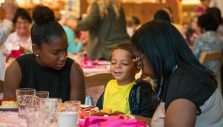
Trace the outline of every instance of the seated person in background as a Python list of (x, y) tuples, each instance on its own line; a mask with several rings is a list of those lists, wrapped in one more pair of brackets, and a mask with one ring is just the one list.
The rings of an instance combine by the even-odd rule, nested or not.
[(208, 7), (211, 0), (200, 0), (200, 4), (197, 8), (196, 7), (194, 11), (196, 15), (197, 14), (200, 15), (205, 13), (205, 11)]
[(186, 36), (185, 40), (186, 40), (190, 48), (192, 48), (196, 39), (197, 39), (197, 37), (201, 35), (201, 29), (198, 25), (198, 15), (196, 15), (192, 17), (191, 20), (190, 25), (186, 32)]
[(164, 21), (170, 23), (176, 27), (181, 33), (185, 38), (185, 36), (183, 30), (183, 26), (179, 24), (174, 23), (173, 20), (173, 16), (171, 8), (167, 7), (165, 7), (155, 12), (153, 19), (155, 20), (159, 20)]
[[(1, 48), (0, 50), (0, 92), (1, 94), (3, 90), (1, 89), (4, 87), (2, 87), (4, 83), (3, 84), (4, 79), (5, 65), (4, 67), (5, 62), (4, 64), (4, 59), (3, 55), (1, 51)], [(0, 97), (0, 99), (1, 99), (1, 98)]]
[(141, 80), (142, 81), (135, 81), (135, 75), (139, 70), (133, 60), (134, 57), (132, 52), (132, 48), (131, 44), (122, 44), (115, 48), (112, 53), (111, 68), (111, 72), (115, 79), (114, 80), (110, 80), (107, 84), (104, 92), (99, 99), (96, 105), (100, 108), (106, 109), (110, 109), (113, 111), (118, 111), (123, 112), (127, 114), (141, 115), (142, 116), (148, 117), (152, 117), (153, 114), (157, 105), (155, 100), (154, 102), (152, 86), (148, 83)]
[[(223, 39), (218, 35), (216, 30), (217, 30), (219, 24), (216, 18), (212, 14), (208, 13), (206, 14), (204, 14), (198, 17), (198, 24), (201, 28), (203, 30), (202, 33), (197, 39), (194, 44), (193, 49), (192, 49), (195, 56), (199, 59), (202, 53), (206, 51), (206, 52), (217, 51), (223, 51)], [(217, 65), (220, 64), (215, 61), (209, 61), (204, 63), (204, 65), (210, 69), (216, 74), (217, 70)]]
[(70, 20), (75, 20), (75, 17), (71, 15), (71, 14), (67, 12), (66, 14), (62, 15), (61, 20), (59, 22), (63, 27), (66, 33), (68, 40), (68, 45), (69, 43), (68, 50), (67, 48), (68, 53), (78, 53), (82, 51), (83, 43), (81, 42), (77, 39), (76, 38), (74, 31), (73, 32), (72, 27), (68, 26), (67, 22), (70, 22)]
[(140, 19), (139, 21), (138, 17), (134, 16), (130, 16), (132, 17), (127, 17), (126, 20), (126, 26), (127, 30), (126, 28), (128, 34), (130, 37), (135, 33), (138, 28), (140, 28), (141, 24), (140, 23)]
[(29, 53), (31, 52), (32, 46), (30, 32), (30, 26), (32, 22), (32, 19), (28, 11), (22, 8), (18, 8), (16, 11), (15, 15), (13, 19), (13, 23), (15, 27), (15, 32), (11, 33), (7, 38), (3, 46), (3, 51), (7, 56), (10, 55), (11, 51), (14, 50), (20, 50), (18, 49), (22, 48)]
[(214, 15), (218, 20), (219, 24), (217, 31), (218, 34), (222, 37), (223, 37), (223, 18), (221, 16), (221, 10), (219, 8), (215, 7), (210, 7), (212, 8), (207, 8), (206, 11), (206, 13), (210, 13)]
[(68, 46), (66, 34), (63, 28), (59, 23), (55, 21), (55, 17), (52, 10), (45, 6), (36, 6), (33, 12), (33, 18), (35, 21), (31, 29), (31, 36), (32, 42), (33, 54), (24, 55), (16, 59), (6, 70), (4, 92), (4, 98), (15, 98), (15, 90), (18, 88), (34, 88), (37, 90), (42, 90), (49, 91), (51, 97), (62, 98), (63, 102), (71, 99), (77, 100), (81, 100), (84, 104), (85, 95), (84, 82), (84, 78), (82, 70), (78, 64), (71, 59), (67, 57), (67, 48)]
[(8, 35), (11, 31), (13, 28), (13, 23), (11, 21), (12, 18), (16, 9), (16, 6), (13, 4), (9, 4), (9, 3), (7, 4), (5, 3), (0, 5), (0, 99), (2, 99), (3, 85), (5, 69), (4, 62), (5, 62), (1, 47), (3, 42), (4, 42)]

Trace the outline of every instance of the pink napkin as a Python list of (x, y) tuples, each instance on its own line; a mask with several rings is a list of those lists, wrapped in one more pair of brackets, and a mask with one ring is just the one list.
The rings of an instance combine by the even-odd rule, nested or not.
[(80, 125), (78, 126), (83, 127), (146, 127), (146, 123), (142, 121), (134, 120), (126, 120), (121, 117), (117, 116), (104, 117), (102, 116), (88, 116), (90, 117), (86, 117), (86, 119), (78, 124)]

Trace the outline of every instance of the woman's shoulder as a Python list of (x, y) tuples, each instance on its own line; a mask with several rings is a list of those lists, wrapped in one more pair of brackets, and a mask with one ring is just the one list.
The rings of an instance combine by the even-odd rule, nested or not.
[(35, 56), (33, 55), (35, 54), (26, 54), (24, 55), (23, 55), (17, 58), (16, 60), (20, 62), (25, 61), (29, 61), (33, 60)]
[(204, 70), (203, 70), (200, 68), (196, 66), (190, 65), (183, 64), (179, 65), (179, 66), (176, 72), (175, 73), (174, 75), (173, 73), (172, 79), (176, 79), (176, 80), (180, 78), (180, 79), (187, 80), (194, 80), (198, 81), (202, 79), (203, 80), (209, 80), (211, 78), (209, 74)]
[(13, 32), (8, 35), (8, 37), (15, 37), (16, 36), (17, 38), (17, 34), (16, 31)]
[(26, 54), (24, 55), (23, 55), (17, 58), (16, 61), (20, 63), (21, 62), (29, 62), (27, 63), (32, 62), (33, 62), (34, 56), (35, 58), (34, 54)]
[(215, 81), (207, 71), (203, 70), (202, 69), (195, 66), (185, 65), (181, 66), (180, 66), (175, 73), (175, 74), (172, 75), (169, 81), (170, 89), (172, 86), (175, 90), (176, 89), (184, 91), (188, 89), (189, 90), (203, 89), (208, 90), (209, 88), (214, 89), (215, 89)]
[(184, 98), (190, 100), (196, 104), (198, 106), (200, 106), (212, 95), (216, 88), (215, 80), (211, 78), (211, 76), (207, 73), (206, 72), (191, 66), (187, 65), (183, 65), (178, 68), (175, 74), (172, 75), (168, 82), (167, 87), (165, 91), (166, 95), (165, 95), (164, 99), (167, 103), (166, 107), (167, 106), (174, 100), (180, 98)]
[(75, 62), (76, 63), (74, 60), (68, 57), (67, 57), (66, 61), (67, 63), (71, 63)]
[(13, 39), (17, 39), (18, 37), (16, 33), (17, 32), (14, 32), (10, 33), (7, 37), (6, 42)]
[(66, 71), (67, 69), (72, 71), (72, 70), (76, 72), (78, 68), (79, 70), (80, 67), (78, 63), (77, 63), (72, 59), (68, 57), (66, 60), (65, 68), (67, 68)]
[(23, 55), (17, 58), (16, 61), (20, 67), (21, 69), (28, 68), (32, 67), (32, 66), (36, 61), (35, 62), (35, 58), (34, 54), (26, 54), (24, 55)]

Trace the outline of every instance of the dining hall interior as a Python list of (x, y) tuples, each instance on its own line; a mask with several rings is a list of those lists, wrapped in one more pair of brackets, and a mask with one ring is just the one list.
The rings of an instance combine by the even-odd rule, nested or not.
[(223, 0), (0, 0), (0, 127), (128, 127), (223, 127)]

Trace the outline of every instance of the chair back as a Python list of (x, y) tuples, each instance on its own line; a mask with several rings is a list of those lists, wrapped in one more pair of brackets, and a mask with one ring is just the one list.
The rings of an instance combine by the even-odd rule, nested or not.
[(86, 76), (85, 79), (85, 89), (86, 95), (90, 96), (92, 100), (93, 105), (95, 105), (97, 101), (103, 92), (105, 88), (105, 87), (109, 80), (114, 79), (111, 73), (102, 73), (93, 75), (89, 76)]
[(222, 90), (221, 77), (220, 71), (223, 61), (223, 52), (219, 51), (214, 51), (210, 52), (203, 52), (201, 55), (201, 56), (199, 60), (201, 64), (203, 64), (207, 61), (218, 61), (219, 65), (218, 63), (216, 70), (217, 68), (216, 79), (218, 83), (218, 87), (221, 91)]
[(3, 92), (4, 82), (0, 80), (0, 100), (3, 99)]

